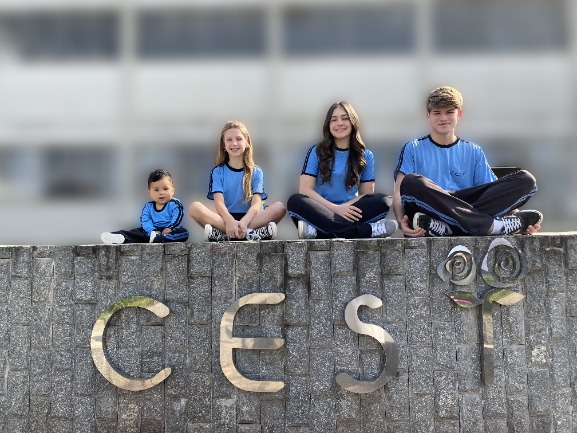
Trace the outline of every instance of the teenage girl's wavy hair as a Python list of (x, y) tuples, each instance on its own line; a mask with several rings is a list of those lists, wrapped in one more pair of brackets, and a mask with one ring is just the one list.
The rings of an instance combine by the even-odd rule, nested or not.
[(252, 198), (252, 180), (254, 168), (253, 153), (251, 138), (245, 125), (239, 121), (227, 121), (221, 132), (219, 148), (217, 154), (216, 161), (216, 165), (221, 165), (229, 162), (229, 156), (225, 149), (224, 136), (226, 131), (232, 129), (238, 129), (246, 140), (247, 144), (243, 157), (244, 166), (243, 183), (243, 190), (245, 202), (249, 202)]
[(352, 131), (350, 137), (350, 150), (345, 184), (347, 189), (360, 184), (360, 174), (366, 165), (364, 153), (366, 147), (360, 135), (359, 127), (360, 123), (358, 116), (350, 103), (343, 101), (339, 101), (332, 104), (327, 113), (323, 127), (323, 139), (317, 146), (317, 154), (319, 161), (319, 170), (321, 177), (322, 183), (330, 182), (335, 156), (335, 145), (334, 138), (330, 131), (330, 121), (334, 110), (339, 106), (343, 108), (348, 115), (352, 125)]

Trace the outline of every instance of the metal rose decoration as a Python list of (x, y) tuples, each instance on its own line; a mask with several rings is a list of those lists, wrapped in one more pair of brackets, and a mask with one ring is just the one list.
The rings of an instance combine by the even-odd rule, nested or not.
[(502, 238), (497, 238), (491, 242), (489, 249), (483, 260), (481, 267), (481, 271), (482, 277), (487, 284), (496, 288), (502, 288), (514, 286), (517, 280), (526, 275), (527, 271), (527, 262), (523, 253), (518, 249), (514, 247), (506, 240)]
[[(461, 285), (466, 286), (475, 280), (476, 268), (474, 259), (470, 250), (463, 246), (455, 246), (449, 253), (447, 259), (439, 264), (437, 268), (437, 273), (443, 281), (450, 282), (456, 285)], [(457, 290), (447, 293), (447, 294), (456, 304), (464, 308), (471, 308), (481, 304), (483, 302), (474, 295), (471, 291)]]
[[(454, 291), (447, 293), (448, 297), (461, 307), (466, 308), (472, 308), (482, 304), (483, 332), (483, 376), (485, 384), (492, 384), (494, 377), (493, 317), (492, 312), (493, 303), (509, 306), (520, 302), (525, 295), (505, 288), (515, 286), (519, 279), (525, 276), (527, 272), (527, 261), (525, 255), (504, 238), (498, 238), (492, 241), (486, 254), (481, 264), (481, 274), (483, 279), (491, 288), (479, 298), (472, 292), (460, 291)], [(475, 268), (472, 255), (465, 247), (460, 246), (452, 249), (447, 259), (438, 266), (437, 271), (443, 281), (450, 281), (455, 284), (468, 284), (474, 280)], [(466, 271), (469, 256), (473, 271)], [(453, 276), (465, 276), (459, 279)]]

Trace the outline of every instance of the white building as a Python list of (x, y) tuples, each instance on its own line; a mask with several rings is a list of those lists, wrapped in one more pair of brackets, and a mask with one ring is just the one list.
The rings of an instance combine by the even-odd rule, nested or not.
[[(256, 162), (263, 167), (270, 199), (284, 201), (297, 187), (304, 150), (318, 140), (327, 107), (337, 99), (350, 100), (361, 117), (363, 138), (377, 156), (377, 189), (392, 194), (392, 174), (400, 148), (406, 140), (425, 134), (423, 101), (429, 89), (446, 83), (463, 91), (465, 113), (457, 133), (482, 145), (493, 165), (514, 165), (530, 169), (538, 178), (540, 191), (530, 205), (545, 210), (545, 230), (572, 230), (571, 219), (577, 216), (576, 132), (577, 96), (577, 6), (571, 0), (359, 0), (345, 2), (340, 0), (197, 0), (2, 0), (0, 4), (0, 196), (3, 201), (0, 223), (5, 229), (0, 243), (98, 243), (100, 231), (137, 226), (140, 209), (146, 200), (146, 174), (159, 166), (174, 173), (178, 197), (187, 202), (205, 195), (220, 132), (226, 119), (244, 120), (255, 142)], [(287, 217), (280, 234), (288, 239), (297, 235)]]

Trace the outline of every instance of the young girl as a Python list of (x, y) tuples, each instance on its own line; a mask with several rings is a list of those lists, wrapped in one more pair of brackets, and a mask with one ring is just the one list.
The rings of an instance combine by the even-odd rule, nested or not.
[(348, 238), (387, 237), (394, 233), (398, 227), (396, 221), (383, 219), (389, 210), (384, 194), (374, 194), (374, 158), (372, 152), (366, 149), (359, 132), (359, 118), (349, 102), (341, 101), (333, 104), (328, 110), (323, 127), (323, 140), (308, 151), (300, 177), (299, 193), (290, 197), (287, 204), (288, 211), (297, 226), (299, 239), (340, 237)]
[(266, 240), (275, 238), (277, 230), (276, 225), (283, 217), (286, 211), (283, 203), (277, 202), (261, 210), (262, 201), (267, 198), (263, 185), (263, 173), (260, 167), (254, 165), (252, 144), (249, 134), (244, 124), (238, 121), (228, 121), (222, 129), (219, 148), (216, 160), (216, 165), (211, 172), (207, 198), (214, 200), (216, 212), (212, 211), (200, 202), (193, 202), (189, 209), (190, 216), (205, 229), (204, 234), (205, 241), (223, 241), (233, 239)]

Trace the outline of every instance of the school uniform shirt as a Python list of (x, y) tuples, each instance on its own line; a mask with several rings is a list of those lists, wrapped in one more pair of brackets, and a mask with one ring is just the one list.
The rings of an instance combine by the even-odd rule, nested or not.
[[(359, 188), (357, 184), (349, 189), (346, 188), (346, 175), (350, 150), (335, 148), (335, 155), (331, 177), (329, 181), (323, 183), (319, 171), (319, 161), (316, 150), (316, 145), (310, 148), (307, 154), (301, 174), (312, 176), (316, 178), (315, 186), (314, 190), (325, 199), (335, 204), (341, 204), (350, 200), (357, 196)], [(375, 180), (374, 175), (374, 158), (373, 154), (370, 150), (365, 149), (364, 156), (366, 164), (360, 175), (360, 182), (372, 182)]]
[(141, 213), (141, 226), (149, 236), (152, 231), (167, 228), (169, 228), (173, 230), (181, 227), (183, 216), (184, 215), (183, 206), (179, 199), (173, 198), (168, 202), (167, 202), (161, 210), (157, 210), (153, 201), (146, 203)]
[[(210, 175), (209, 190), (206, 197), (214, 201), (214, 193), (222, 193), (224, 197), (224, 202), (227, 209), (230, 213), (246, 213), (250, 207), (251, 203), (245, 201), (243, 189), (243, 181), (244, 169), (236, 169), (231, 167), (227, 164), (223, 164), (213, 168)], [(268, 197), (264, 190), (264, 181), (262, 169), (258, 166), (254, 166), (251, 186), (252, 190), (252, 194), (260, 194), (263, 201)]]
[(477, 144), (459, 138), (453, 143), (447, 146), (443, 146), (434, 142), (429, 135), (406, 143), (401, 151), (398, 163), (394, 173), (395, 182), (399, 171), (406, 175), (416, 173), (426, 177), (445, 190), (450, 191), (459, 190), (495, 181), (497, 179), (490, 167), (483, 151)]

